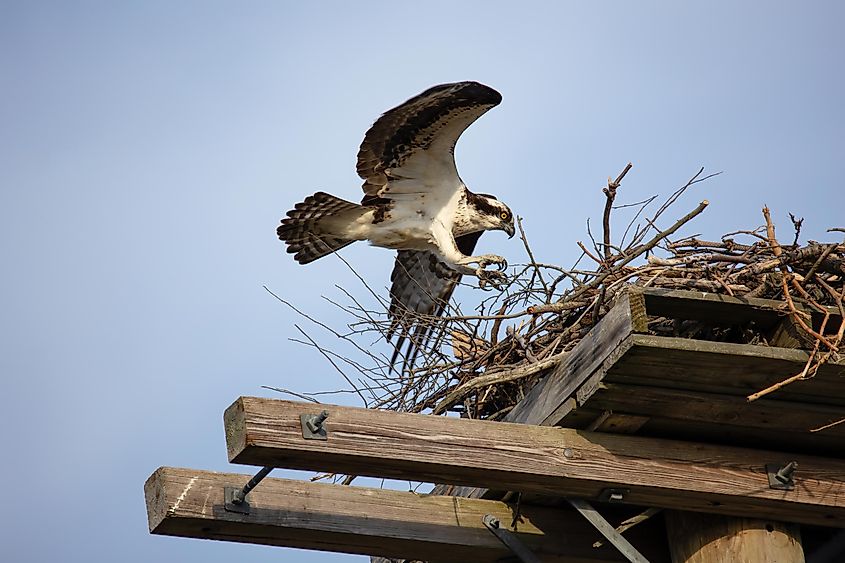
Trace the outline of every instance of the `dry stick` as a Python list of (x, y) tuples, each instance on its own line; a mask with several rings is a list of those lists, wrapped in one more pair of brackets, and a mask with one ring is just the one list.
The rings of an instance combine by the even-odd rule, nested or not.
[[(650, 250), (666, 237), (674, 233), (681, 227), (701, 213), (709, 205), (709, 201), (703, 200), (698, 206), (689, 213), (677, 221), (669, 228), (660, 232), (656, 235), (648, 242), (636, 248), (619, 263), (614, 265), (613, 269), (609, 269), (599, 274), (590, 282), (582, 285), (566, 297), (568, 299), (573, 299), (580, 296), (587, 291), (593, 289), (603, 283), (605, 279), (641, 255)], [(559, 302), (566, 301), (563, 297)]]
[(533, 267), (535, 271), (528, 285), (533, 285), (533, 279), (535, 274), (538, 277), (546, 294), (549, 295), (548, 299), (550, 299), (548, 288), (542, 274), (540, 267), (536, 262), (532, 251), (528, 243), (522, 223), (522, 217), (517, 216), (517, 222), (520, 233), (520, 237)]
[(843, 418), (833, 422), (814, 429), (810, 429), (810, 432), (818, 432), (836, 426), (840, 424), (845, 423), (845, 418)]
[(775, 236), (775, 229), (771, 219), (769, 208), (765, 205), (762, 210), (766, 223), (767, 238), (773, 253), (777, 258), (782, 254), (782, 250)]
[(790, 220), (792, 221), (795, 233), (793, 242), (791, 246), (795, 248), (798, 244), (798, 241), (800, 234), (804, 218), (797, 219), (792, 213), (789, 213)]
[(278, 392), (284, 394), (289, 394), (298, 398), (320, 404), (320, 401), (309, 396), (286, 389), (282, 388), (263, 385), (262, 388)]
[[(812, 366), (814, 373), (826, 360), (830, 353), (826, 354), (814, 365), (813, 363), (818, 353), (820, 344), (824, 343), (832, 352), (837, 348), (823, 336), (826, 325), (831, 315), (826, 312), (818, 334), (807, 326), (795, 306), (788, 289), (787, 277), (792, 277), (785, 265), (780, 266), (782, 274), (782, 287), (792, 318), (796, 320), (804, 330), (816, 338), (815, 344), (803, 370), (799, 373), (774, 384), (767, 388), (747, 396), (747, 400), (751, 402), (760, 398), (796, 381), (802, 380), (807, 378)], [(776, 257), (780, 257), (782, 250), (775, 237), (775, 229), (768, 208), (764, 206), (762, 210), (766, 223), (766, 228), (769, 245)], [(796, 283), (798, 289), (804, 290)]]
[[(653, 507), (647, 509), (641, 513), (623, 521), (620, 525), (615, 528), (616, 532), (621, 534), (633, 527), (647, 520), (662, 511), (662, 509)], [(591, 546), (594, 548), (599, 548), (603, 545), (603, 541), (597, 541)]]
[(819, 257), (808, 272), (804, 280), (805, 284), (811, 281), (816, 272), (819, 267), (830, 254), (838, 245), (836, 244), (830, 244)]
[(343, 377), (352, 388), (359, 396), (364, 404), (365, 408), (369, 406), (368, 401), (347, 375), (337, 365), (332, 359), (306, 332), (301, 329), (298, 325), (294, 324), (294, 327), (309, 340), (312, 344), (329, 362)]
[[(796, 308), (788, 289), (787, 278), (801, 292), (806, 293), (794, 279), (795, 274), (789, 272), (786, 265), (782, 264), (780, 267), (782, 275), (782, 286), (783, 292), (792, 316), (806, 332), (816, 338), (817, 342), (822, 342), (831, 350), (835, 349), (835, 346), (823, 336), (824, 329), (824, 325), (819, 333), (815, 332), (811, 327), (807, 325), (802, 316)], [(775, 237), (775, 229), (773, 225), (768, 207), (764, 206), (762, 210), (766, 223), (767, 241), (775, 256), (779, 258), (783, 251)], [(822, 307), (818, 307), (819, 311), (824, 311)]]
[(606, 263), (590, 252), (581, 241), (577, 241), (577, 244), (586, 255), (600, 265)]
[[(747, 401), (752, 402), (781, 388), (795, 382), (806, 378), (810, 370), (814, 360), (818, 352), (820, 341), (816, 340), (813, 350), (809, 356), (804, 368), (801, 372), (797, 374), (776, 383), (767, 388), (747, 396)], [(830, 315), (826, 315), (822, 323), (822, 330), (823, 330)]]
[(611, 253), (611, 240), (610, 219), (613, 203), (615, 199), (617, 190), (625, 176), (632, 167), (630, 161), (614, 181), (609, 176), (607, 186), (603, 189), (606, 199), (603, 217), (603, 234), (604, 252), (605, 260), (609, 260)]
[(478, 388), (518, 380), (539, 373), (544, 370), (555, 366), (567, 353), (563, 352), (529, 365), (507, 370), (490, 373), (476, 377), (459, 386), (447, 394), (445, 398), (431, 411), (435, 415), (441, 414), (468, 395), (471, 391)]
[[(808, 314), (798, 311), (789, 292), (787, 282), (787, 277), (791, 275), (787, 272), (782, 272), (781, 280), (782, 284), (782, 289), (792, 318), (800, 325), (803, 330), (815, 338), (819, 342), (825, 344), (831, 351), (837, 347), (823, 335), (823, 326), (821, 333), (814, 331), (804, 320), (802, 315), (810, 317)], [(827, 316), (826, 310), (822, 309)]]

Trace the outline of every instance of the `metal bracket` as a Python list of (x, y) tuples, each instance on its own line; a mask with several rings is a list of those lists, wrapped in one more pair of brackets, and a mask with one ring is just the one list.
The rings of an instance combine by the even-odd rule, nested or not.
[(630, 489), (624, 488), (604, 488), (597, 498), (598, 501), (612, 503), (619, 503), (623, 502), (624, 498), (630, 491)]
[(568, 498), (567, 501), (583, 516), (631, 563), (649, 563), (647, 559), (625, 538), (588, 502), (582, 499)]
[(239, 487), (226, 486), (224, 489), (224, 508), (226, 511), (244, 514), (250, 514), (250, 505), (248, 501), (244, 499), (239, 502), (235, 500), (240, 498), (239, 496), (243, 489)]
[(541, 563), (541, 560), (532, 552), (525, 545), (515, 534), (503, 527), (498, 519), (491, 514), (485, 514), (481, 519), (486, 528), (497, 537), (516, 557), (521, 563)]
[(329, 415), (328, 411), (324, 410), (319, 414), (302, 414), (300, 417), (303, 438), (309, 440), (327, 440), (327, 432), (323, 424)]
[(770, 463), (765, 465), (769, 485), (771, 489), (782, 490), (793, 490), (795, 487), (793, 476), (798, 466), (797, 462), (793, 460), (785, 464)]

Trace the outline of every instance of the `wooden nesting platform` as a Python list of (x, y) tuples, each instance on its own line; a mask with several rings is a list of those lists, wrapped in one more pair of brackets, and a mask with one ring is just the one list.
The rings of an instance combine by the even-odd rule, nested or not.
[[(507, 423), (245, 397), (236, 400), (224, 415), (229, 460), (233, 463), (441, 483), (431, 495), (265, 478), (250, 492), (247, 475), (169, 468), (157, 469), (144, 486), (151, 533), (444, 562), (459, 561), (500, 561), (512, 554), (515, 540), (542, 562), (593, 563), (628, 560), (682, 563), (804, 561), (804, 555), (839, 549), (834, 544), (845, 531), (845, 424), (831, 424), (845, 417), (845, 360), (827, 362), (814, 377), (785, 386), (752, 403), (746, 397), (802, 371), (809, 360), (808, 342), (780, 302), (667, 290), (633, 289), (621, 297), (611, 310), (507, 416)], [(636, 514), (645, 507), (664, 512), (626, 533), (628, 549), (605, 519)], [(720, 341), (653, 335), (657, 326), (679, 328), (677, 333), (715, 335)], [(836, 330), (843, 320), (836, 310), (827, 313), (827, 331)], [(824, 314), (808, 315), (817, 331)], [(599, 532), (615, 546), (597, 543)], [(735, 343), (750, 339), (766, 345)], [(521, 493), (503, 497), (501, 490)]]
[[(823, 364), (814, 377), (787, 385), (761, 399), (749, 403), (747, 396), (801, 372), (809, 359), (808, 342), (795, 327), (782, 302), (759, 299), (744, 299), (708, 293), (652, 289), (631, 289), (547, 378), (540, 382), (508, 416), (508, 421), (745, 446), (845, 458), (845, 423), (817, 430), (845, 417), (845, 360), (840, 359)], [(687, 320), (722, 331), (751, 332), (763, 336), (768, 345), (721, 342), (649, 334), (649, 324), (660, 318), (669, 319), (679, 326)], [(837, 310), (831, 309), (826, 331), (836, 330), (842, 320)], [(812, 322), (817, 330), (824, 315), (811, 313)]]

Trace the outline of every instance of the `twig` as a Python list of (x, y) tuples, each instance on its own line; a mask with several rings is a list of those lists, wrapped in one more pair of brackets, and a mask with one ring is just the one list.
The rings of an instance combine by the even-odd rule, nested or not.
[(615, 180), (608, 179), (607, 187), (603, 188), (603, 192), (606, 196), (605, 206), (603, 216), (603, 247), (605, 260), (609, 259), (611, 255), (611, 229), (610, 220), (611, 212), (616, 195), (617, 190), (625, 176), (632, 167), (632, 163), (629, 162)]
[(843, 423), (845, 423), (845, 417), (835, 421), (828, 424), (815, 428), (808, 430), (811, 432), (817, 432), (825, 430)]
[[(817, 339), (814, 346), (802, 371), (797, 374), (776, 383), (762, 390), (747, 396), (747, 401), (752, 402), (781, 388), (797, 381), (805, 379), (809, 376), (813, 362), (818, 352), (820, 341)], [(823, 320), (821, 327), (821, 331), (823, 332), (829, 318), (829, 313)], [(813, 371), (818, 368), (818, 364)]]
[[(546, 294), (549, 295), (548, 288), (542, 274), (540, 267), (536, 262), (532, 251), (528, 243), (527, 238), (522, 223), (522, 217), (517, 216), (517, 222), (520, 233), (520, 237), (530, 261), (530, 265), (534, 267), (534, 270), (543, 287)], [(529, 284), (530, 286), (533, 282), (534, 274), (532, 274), (532, 278)]]
[(328, 354), (304, 331), (297, 325), (294, 325), (300, 333), (308, 339), (312, 344), (331, 364), (342, 376), (363, 401), (365, 408), (369, 406), (368, 401), (353, 383), (343, 370), (341, 370)]
[(529, 365), (500, 372), (494, 372), (479, 376), (463, 384), (452, 391), (432, 410), (432, 414), (441, 414), (468, 395), (473, 390), (495, 384), (510, 382), (536, 374), (555, 366), (565, 357), (566, 353), (561, 353)]
[(764, 206), (762, 210), (766, 223), (767, 238), (773, 253), (777, 257), (781, 256), (782, 250), (775, 236), (775, 229), (771, 219), (769, 207)]

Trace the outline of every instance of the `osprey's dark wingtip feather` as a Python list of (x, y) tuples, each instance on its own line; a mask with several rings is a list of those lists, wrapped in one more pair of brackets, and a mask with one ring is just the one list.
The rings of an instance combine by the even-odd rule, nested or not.
[(366, 195), (378, 195), (389, 181), (384, 171), (398, 167), (421, 151), (434, 150), (436, 158), (450, 158), (456, 142), (465, 129), (487, 111), (501, 102), (503, 96), (491, 87), (473, 81), (436, 85), (386, 112), (368, 130), (360, 147), (356, 167), (359, 176), (364, 179), (363, 189)]
[(430, 96), (433, 94), (441, 92), (451, 92), (455, 97), (473, 101), (479, 104), (489, 104), (495, 106), (502, 102), (502, 95), (497, 91), (491, 87), (475, 81), (463, 81), (454, 83), (447, 83), (433, 86), (420, 94), (410, 99), (400, 106), (401, 107), (407, 104)]

